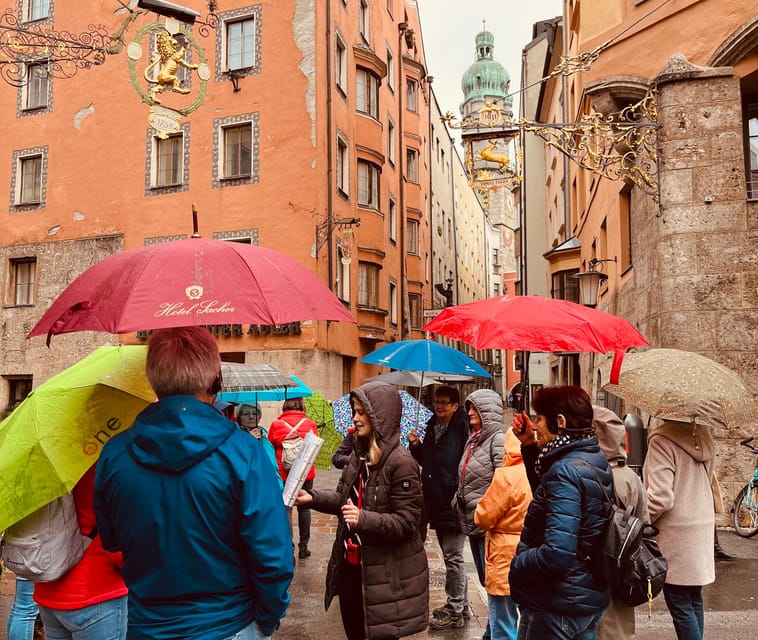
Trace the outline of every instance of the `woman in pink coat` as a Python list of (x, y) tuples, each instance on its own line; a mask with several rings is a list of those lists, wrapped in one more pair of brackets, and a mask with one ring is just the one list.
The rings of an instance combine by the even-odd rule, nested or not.
[(520, 441), (510, 428), (506, 434), (502, 467), (496, 469), (490, 486), (477, 505), (474, 516), (476, 524), (486, 532), (485, 547), (486, 578), (485, 587), (488, 595), (489, 613), (489, 623), (492, 640), (515, 640), (517, 633), (518, 614), (516, 604), (511, 600), (508, 579), (511, 561), (516, 551), (528, 506), (532, 498), (532, 494), (521, 455)]

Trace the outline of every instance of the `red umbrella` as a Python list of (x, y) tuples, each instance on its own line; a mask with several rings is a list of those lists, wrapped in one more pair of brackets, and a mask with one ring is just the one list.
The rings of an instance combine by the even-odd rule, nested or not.
[(48, 334), (48, 346), (52, 335), (80, 331), (97, 331), (117, 333), (182, 326), (246, 323), (272, 325), (302, 320), (334, 320), (355, 322), (354, 318), (315, 274), (284, 254), (271, 249), (240, 243), (194, 238), (155, 244), (130, 250), (108, 257), (89, 268), (64, 290), (27, 336)]
[(575, 351), (605, 353), (615, 351), (611, 377), (617, 379), (625, 351), (628, 347), (649, 345), (648, 341), (624, 318), (567, 301), (539, 296), (509, 296), (505, 295), (445, 308), (422, 329), (470, 344), (477, 349), (502, 349), (556, 352)]

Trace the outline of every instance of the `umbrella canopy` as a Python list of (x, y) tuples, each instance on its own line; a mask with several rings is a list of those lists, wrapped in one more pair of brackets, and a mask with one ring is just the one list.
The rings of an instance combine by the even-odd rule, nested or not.
[(637, 346), (648, 346), (648, 342), (627, 319), (568, 301), (540, 296), (510, 296), (504, 295), (446, 308), (421, 329), (470, 344), (477, 349), (501, 349), (554, 352), (615, 352), (611, 379), (615, 381), (626, 349)]
[(437, 379), (433, 377), (431, 373), (416, 371), (394, 371), (385, 373), (366, 378), (366, 381), (377, 381), (400, 386), (421, 387), (440, 383)]
[(250, 364), (222, 362), (221, 368), (222, 380), (222, 391), (227, 392), (255, 391), (284, 389), (298, 386), (297, 382), (289, 375), (269, 364)]
[(476, 362), (468, 356), (453, 348), (430, 340), (407, 340), (390, 343), (379, 348), (362, 358), (362, 362), (380, 365), (397, 370), (424, 371), (492, 378), (492, 376)]
[(736, 372), (701, 354), (674, 349), (651, 349), (643, 352), (627, 354), (617, 384), (606, 384), (603, 389), (642, 409), (654, 417), (674, 419), (687, 422), (693, 421), (718, 427), (735, 427), (746, 424), (755, 424), (758, 419), (758, 404), (742, 379)]
[[(410, 394), (401, 390), (400, 394), (402, 403), (402, 410), (400, 426), (400, 441), (403, 447), (408, 447), (408, 435), (412, 429), (417, 428), (420, 440), (423, 440), (427, 421), (432, 417), (432, 412), (424, 406)], [(334, 422), (336, 430), (344, 436), (352, 425), (352, 412), (348, 394), (336, 400), (332, 404), (334, 415)]]
[(46, 381), (30, 394), (0, 425), (0, 531), (70, 490), (98, 458), (103, 446), (110, 438), (131, 426), (137, 414), (156, 398), (145, 374), (146, 346), (103, 346), (69, 368)]
[(227, 387), (225, 378), (223, 381), (223, 391), (218, 394), (218, 398), (227, 402), (255, 404), (262, 401), (283, 401), (290, 398), (304, 398), (311, 395), (313, 392), (305, 383), (296, 376), (292, 375), (288, 375), (289, 381), (286, 386), (263, 388), (259, 390), (254, 390), (226, 391)]
[(343, 305), (315, 274), (291, 258), (272, 249), (232, 242), (199, 238), (191, 238), (132, 249), (109, 257), (90, 267), (63, 291), (27, 336), (48, 334), (48, 342), (53, 335), (79, 331), (101, 331), (115, 334), (169, 327), (240, 323), (275, 325), (301, 320), (336, 320), (356, 322)]
[(305, 399), (306, 415), (314, 421), (318, 428), (318, 434), (324, 441), (318, 454), (315, 463), (317, 469), (327, 470), (331, 468), (331, 459), (342, 440), (343, 435), (334, 428), (334, 417), (331, 405), (321, 394), (315, 392)]

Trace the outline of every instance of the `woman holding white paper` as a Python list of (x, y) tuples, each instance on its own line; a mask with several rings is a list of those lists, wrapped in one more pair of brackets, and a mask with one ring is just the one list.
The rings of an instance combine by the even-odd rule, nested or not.
[(400, 422), (402, 404), (398, 391), (386, 383), (370, 382), (352, 391), (350, 395), (355, 433), (354, 455), (350, 457), (335, 491), (300, 490), (296, 503), (339, 516), (336, 538), (327, 570), (325, 604), (327, 609), (335, 595), (339, 596), (343, 626), (348, 640), (360, 640), (376, 638), (398, 638), (422, 631), (428, 625), (429, 579), (427, 560), (421, 535), (423, 500), (419, 469), (415, 460), (400, 444)]

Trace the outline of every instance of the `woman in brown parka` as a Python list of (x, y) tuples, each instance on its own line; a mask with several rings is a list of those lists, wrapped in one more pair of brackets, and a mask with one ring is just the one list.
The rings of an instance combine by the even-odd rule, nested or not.
[(428, 625), (429, 577), (426, 555), (420, 531), (422, 521), (423, 499), (419, 469), (414, 459), (400, 444), (401, 397), (393, 386), (379, 382), (370, 382), (352, 391), (350, 395), (356, 438), (353, 452), (335, 491), (300, 491), (296, 503), (340, 517), (336, 536), (327, 570), (325, 604), (327, 610), (335, 594), (339, 596), (342, 621), (348, 640), (392, 640), (422, 631)]

